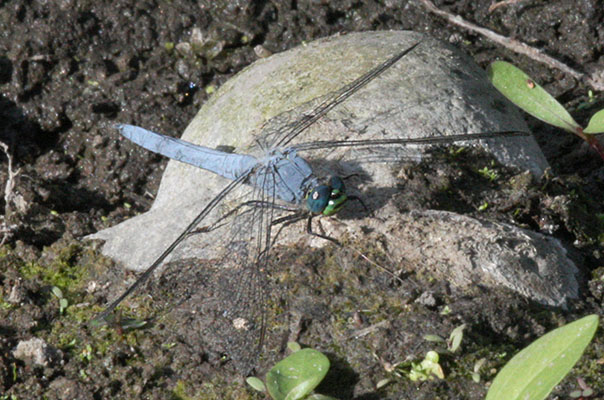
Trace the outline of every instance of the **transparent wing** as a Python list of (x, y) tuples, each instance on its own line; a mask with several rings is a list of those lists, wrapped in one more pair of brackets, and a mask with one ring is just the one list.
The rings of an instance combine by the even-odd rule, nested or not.
[(297, 137), (335, 107), (344, 101), (396, 63), (420, 44), (419, 42), (396, 54), (390, 58), (345, 86), (327, 95), (320, 100), (319, 104), (313, 107), (311, 111), (302, 113), (293, 118), (285, 113), (271, 120), (263, 130), (259, 139), (261, 146), (267, 149), (281, 147), (285, 147), (289, 144)]
[(397, 146), (430, 145), (441, 145), (475, 140), (499, 138), (503, 137), (528, 136), (529, 132), (509, 131), (501, 131), (497, 132), (471, 133), (458, 135), (438, 136), (415, 138), (401, 138), (366, 140), (321, 141), (317, 141), (297, 144), (291, 148), (301, 151), (342, 148), (351, 148), (364, 149), (368, 155), (366, 160), (370, 162), (386, 161), (387, 162), (400, 160), (399, 156), (401, 151)]
[[(398, 62), (404, 62), (403, 58), (421, 43), (417, 43), (390, 58), (338, 90), (311, 101), (293, 110), (287, 111), (270, 119), (264, 126), (257, 139), (261, 147), (267, 149), (287, 147), (303, 151), (313, 151), (312, 158), (325, 159), (330, 156), (330, 149), (339, 148), (347, 148), (348, 157), (343, 157), (341, 150), (336, 157), (340, 160), (354, 156), (355, 162), (391, 162), (417, 159), (417, 151), (407, 149), (416, 146), (439, 145), (484, 139), (489, 139), (513, 136), (529, 136), (530, 132), (498, 129), (492, 132), (473, 132), (444, 135), (439, 133), (438, 128), (448, 131), (446, 127), (434, 126), (432, 130), (425, 131), (426, 122), (421, 113), (405, 117), (410, 121), (416, 120), (418, 128), (413, 126), (400, 126), (408, 133), (396, 139), (396, 132), (364, 132), (368, 128), (362, 124), (392, 120), (398, 118), (399, 109), (386, 109), (381, 116), (372, 114), (369, 123), (353, 115), (345, 115), (342, 121), (331, 121), (328, 113), (386, 71)], [(433, 109), (437, 98), (418, 95), (422, 92), (404, 94), (409, 104), (401, 106), (408, 110), (419, 109)], [(322, 133), (309, 129), (314, 123), (327, 124), (321, 131), (342, 131), (338, 136), (348, 140), (324, 141)], [(426, 76), (418, 79), (418, 85), (425, 79), (425, 86), (430, 88), (431, 76)], [(341, 122), (345, 126), (332, 126), (334, 122)], [(357, 126), (345, 127), (346, 122)], [(305, 132), (303, 144), (299, 140)], [(357, 123), (351, 119), (362, 120)], [(415, 129), (417, 133), (409, 133)], [(427, 135), (431, 135), (427, 137), (416, 137)]]
[(250, 172), (233, 181), (226, 187), (209, 203), (203, 209), (187, 227), (161, 255), (145, 271), (131, 286), (108, 306), (102, 313), (95, 317), (94, 321), (101, 323), (105, 320), (107, 320), (110, 315), (123, 300), (138, 289), (141, 285), (145, 283), (158, 268), (172, 251), (196, 228), (199, 223), (207, 218), (209, 214), (213, 212), (220, 203), (238, 186), (249, 177)]
[[(226, 195), (218, 206), (218, 215), (210, 221), (204, 221), (193, 234), (207, 237), (206, 244), (216, 250), (216, 256), (208, 261), (186, 260), (165, 267), (161, 274), (150, 281), (144, 292), (150, 294), (161, 318), (171, 322), (166, 324), (177, 333), (180, 329), (175, 327), (182, 323), (186, 326), (177, 341), (211, 352), (223, 353), (232, 360), (239, 371), (247, 375), (257, 364), (257, 358), (263, 344), (266, 326), (265, 315), (270, 288), (270, 277), (267, 270), (267, 264), (275, 237), (272, 226), (274, 220), (292, 212), (291, 208), (283, 207), (275, 202), (275, 188), (278, 184), (279, 174), (268, 174), (261, 187), (240, 186)], [(261, 174), (271, 170), (266, 166), (254, 172)]]

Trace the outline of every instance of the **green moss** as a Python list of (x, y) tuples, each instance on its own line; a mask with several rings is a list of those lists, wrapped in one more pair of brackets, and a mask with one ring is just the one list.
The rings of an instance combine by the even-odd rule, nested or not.
[(179, 380), (176, 385), (172, 390), (172, 394), (171, 399), (174, 400), (193, 400), (194, 398), (188, 395), (186, 389), (186, 385), (183, 381)]
[(591, 272), (591, 279), (598, 280), (604, 280), (604, 267), (600, 267), (595, 269)]
[(64, 293), (65, 297), (69, 299), (69, 295), (74, 293), (77, 289), (82, 287), (86, 279), (86, 269), (74, 262), (75, 257), (80, 248), (79, 244), (72, 244), (61, 249), (55, 258), (47, 265), (43, 265), (34, 262), (24, 263), (19, 267), (20, 274), (26, 279), (38, 278), (50, 285), (59, 287)]

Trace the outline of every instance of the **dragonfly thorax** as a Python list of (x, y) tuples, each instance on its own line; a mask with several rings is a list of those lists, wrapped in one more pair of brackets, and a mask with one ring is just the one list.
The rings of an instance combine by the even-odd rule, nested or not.
[(333, 215), (343, 208), (348, 198), (345, 192), (345, 186), (343, 180), (336, 176), (330, 178), (328, 184), (323, 184), (315, 186), (306, 195), (307, 207), (313, 214), (322, 214), (328, 216)]

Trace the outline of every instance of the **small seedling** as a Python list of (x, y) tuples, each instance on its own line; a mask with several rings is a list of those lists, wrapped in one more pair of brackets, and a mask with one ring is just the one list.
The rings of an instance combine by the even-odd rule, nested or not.
[(67, 309), (68, 305), (68, 300), (63, 296), (63, 292), (62, 291), (59, 287), (55, 286), (53, 286), (51, 290), (51, 291), (59, 300), (59, 308), (60, 314), (63, 314), (66, 309)]
[(491, 182), (493, 182), (499, 178), (497, 171), (486, 166), (483, 168), (478, 170), (477, 172), (483, 177), (487, 179)]
[[(336, 400), (331, 397), (318, 394), (310, 394), (323, 379), (329, 369), (329, 361), (326, 356), (316, 350), (307, 348), (295, 351), (290, 355), (276, 364), (266, 375), (265, 380), (266, 384), (260, 379), (256, 377), (250, 377), (245, 380), (250, 386), (256, 390), (266, 392), (266, 390), (273, 400), (296, 400), (300, 399), (315, 400)], [(299, 348), (299, 345), (292, 344), (288, 344), (288, 348), (293, 349)]]
[(87, 344), (84, 349), (83, 348), (79, 355), (80, 359), (85, 362), (90, 362), (92, 359), (93, 352), (92, 348), (90, 344)]
[(463, 338), (463, 332), (466, 326), (467, 325), (463, 324), (453, 329), (448, 340), (447, 341), (447, 349), (453, 353), (455, 353), (459, 348), (461, 344), (461, 342)]
[[(398, 362), (393, 364), (385, 361), (376, 356), (386, 371), (400, 378), (405, 377), (414, 382), (421, 381), (432, 380), (436, 377), (440, 379), (444, 379), (444, 373), (439, 361), (439, 354), (433, 350), (429, 350), (423, 360), (419, 361), (412, 361)], [(442, 343), (446, 341), (437, 335), (427, 335), (423, 337), (427, 340)], [(387, 378), (377, 382), (376, 389), (379, 389), (389, 384), (394, 379)]]
[[(427, 352), (425, 358), (419, 362), (415, 361), (406, 361), (393, 364), (382, 362), (383, 365), (386, 371), (400, 377), (405, 376), (412, 381), (420, 381), (431, 380), (435, 377), (442, 379), (444, 379), (444, 373), (439, 363), (439, 354), (435, 351), (432, 350)], [(378, 383), (378, 388), (385, 386), (392, 380), (388, 379), (384, 379)]]
[(578, 377), (577, 382), (580, 388), (580, 390), (576, 390), (571, 392), (569, 395), (571, 398), (581, 400), (586, 399), (594, 395), (594, 390), (588, 386), (582, 378)]
[(411, 364), (411, 368), (405, 373), (411, 381), (422, 381), (431, 380), (435, 377), (442, 379), (444, 379), (444, 373), (439, 363), (439, 354), (434, 351), (428, 351), (424, 359), (420, 363), (412, 362)]
[(604, 110), (600, 110), (593, 115), (585, 128), (581, 127), (571, 116), (565, 108), (524, 72), (513, 65), (503, 61), (496, 61), (489, 66), (487, 72), (491, 83), (507, 98), (521, 109), (542, 121), (570, 132), (578, 136), (588, 143), (600, 156), (604, 161), (604, 146), (598, 141), (596, 134), (604, 133)]
[(448, 351), (454, 353), (459, 349), (461, 342), (463, 338), (463, 331), (467, 325), (463, 324), (452, 330), (448, 339), (446, 340), (439, 335), (431, 334), (425, 335), (424, 339), (431, 342), (442, 344), (446, 344), (446, 350), (442, 349), (444, 351)]
[(598, 315), (590, 315), (581, 319), (556, 329), (539, 338), (517, 354), (503, 367), (494, 380), (486, 396), (486, 400), (519, 400), (523, 399), (540, 400), (545, 399), (556, 385), (562, 380), (578, 360), (593, 337), (599, 322)]
[(486, 360), (485, 358), (481, 358), (474, 364), (473, 371), (471, 375), (474, 382), (479, 383), (481, 379), (480, 372), (480, 370), (484, 364), (485, 364)]

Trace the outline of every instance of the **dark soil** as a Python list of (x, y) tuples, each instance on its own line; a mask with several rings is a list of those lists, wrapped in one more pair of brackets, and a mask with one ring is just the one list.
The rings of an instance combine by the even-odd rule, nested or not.
[[(80, 238), (149, 209), (166, 161), (146, 151), (124, 145), (105, 124), (118, 121), (161, 132), (181, 133), (215, 87), (258, 58), (259, 52), (279, 52), (306, 42), (340, 32), (410, 28), (455, 43), (484, 67), (498, 58), (518, 65), (570, 109), (578, 122), (583, 124), (604, 105), (601, 97), (591, 101), (583, 83), (432, 16), (417, 2), (299, 1), (295, 2), (211, 1), (54, 1), (0, 1), (0, 140), (9, 146), (16, 174), (10, 199), (1, 201), (6, 229), (0, 262), (0, 399), (132, 399), (245, 398), (259, 395), (248, 388), (217, 342), (190, 348), (178, 341), (179, 321), (163, 320), (139, 329), (93, 328), (87, 322), (121, 289), (128, 274), (101, 257)], [(333, 367), (319, 391), (340, 398), (482, 399), (495, 372), (513, 354), (549, 330), (587, 314), (600, 313), (604, 300), (604, 162), (578, 138), (526, 117), (553, 169), (540, 183), (522, 182), (515, 199), (506, 198), (499, 189), (519, 176), (518, 171), (499, 170), (499, 179), (489, 184), (474, 172), (485, 156), (467, 153), (438, 171), (434, 164), (411, 167), (398, 198), (402, 206), (466, 211), (465, 204), (489, 203), (488, 218), (510, 222), (560, 238), (583, 273), (582, 299), (567, 310), (548, 310), (510, 293), (485, 291), (458, 293), (443, 282), (410, 276), (408, 285), (397, 286), (344, 251), (329, 248), (309, 254), (302, 249), (277, 248), (274, 275), (282, 289), (273, 296), (287, 323), (275, 326), (257, 371), (263, 373), (282, 356), (288, 337), (327, 353)], [(490, 2), (439, 1), (437, 6), (482, 26), (527, 43), (581, 71), (604, 70), (604, 8), (599, 0), (522, 1), (487, 12)], [(467, 326), (461, 354), (442, 358), (446, 379), (419, 383), (393, 375), (387, 365), (422, 357), (437, 345), (422, 338), (429, 333), (445, 337), (462, 322)], [(593, 398), (604, 398), (601, 361), (604, 337), (599, 333), (580, 363), (555, 391), (560, 398), (567, 398), (579, 375), (596, 390)], [(14, 346), (33, 337), (44, 339), (55, 351), (44, 366), (14, 357)], [(191, 41), (192, 29), (199, 28), (205, 45), (190, 52), (178, 44)], [(470, 379), (475, 361), (487, 358), (480, 384)], [(8, 158), (2, 155), (1, 186), (5, 187), (9, 177)], [(51, 287), (60, 287), (69, 306), (62, 311)], [(444, 178), (456, 191), (445, 196), (437, 190)], [(354, 333), (375, 326), (373, 333), (356, 341)], [(393, 382), (378, 390), (377, 382), (388, 377)], [(323, 297), (323, 302), (310, 302), (311, 295)], [(180, 264), (184, 276), (191, 270)], [(202, 279), (191, 271), (190, 279)]]

